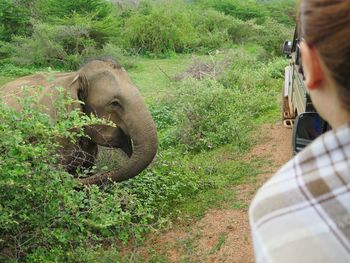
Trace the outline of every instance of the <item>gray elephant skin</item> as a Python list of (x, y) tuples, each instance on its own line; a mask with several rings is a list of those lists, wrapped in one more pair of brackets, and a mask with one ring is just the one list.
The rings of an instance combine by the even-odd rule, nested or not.
[(126, 180), (135, 176), (145, 169), (152, 161), (156, 153), (158, 145), (156, 126), (136, 86), (131, 81), (125, 69), (112, 59), (95, 59), (82, 66), (78, 71), (69, 73), (45, 74), (37, 74), (20, 78), (4, 85), (0, 90), (6, 104), (20, 111), (16, 98), (10, 95), (23, 96), (22, 86), (30, 87), (30, 92), (37, 93), (40, 85), (40, 104), (44, 105), (51, 117), (55, 119), (55, 110), (52, 103), (58, 92), (53, 87), (63, 87), (66, 94), (70, 94), (74, 100), (83, 102), (70, 105), (69, 110), (77, 108), (88, 115), (93, 114), (98, 117), (111, 121), (116, 124), (116, 127), (105, 125), (96, 125), (85, 128), (84, 133), (89, 136), (81, 139), (78, 143), (63, 142), (60, 152), (62, 159), (61, 163), (65, 166), (67, 171), (74, 174), (78, 168), (88, 168), (93, 166), (98, 154), (98, 145), (115, 148), (119, 148), (126, 153), (129, 157), (118, 170), (94, 175), (79, 179), (82, 184), (104, 184), (111, 180), (117, 182)]

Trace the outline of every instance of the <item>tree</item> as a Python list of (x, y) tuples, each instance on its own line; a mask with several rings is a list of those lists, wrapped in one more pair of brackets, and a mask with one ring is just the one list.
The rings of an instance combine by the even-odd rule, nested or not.
[(10, 41), (13, 35), (27, 35), (29, 32), (31, 27), (30, 18), (30, 12), (28, 8), (29, 0), (21, 0), (17, 1), (11, 0), (2, 0), (0, 3), (0, 40), (5, 41)]

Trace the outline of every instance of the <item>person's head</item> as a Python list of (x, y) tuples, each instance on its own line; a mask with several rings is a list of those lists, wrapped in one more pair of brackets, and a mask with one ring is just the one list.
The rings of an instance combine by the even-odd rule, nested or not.
[[(299, 0), (299, 30), (303, 40), (301, 44), (302, 60), (306, 78), (306, 85), (307, 85), (316, 108), (325, 119), (332, 123), (332, 117), (327, 115), (327, 110), (324, 105), (327, 98), (330, 94), (322, 93), (326, 89), (336, 95), (341, 108), (350, 116), (350, 0)], [(337, 106), (328, 104), (327, 107)], [(326, 95), (322, 98), (319, 96)], [(327, 101), (332, 103), (332, 100)]]

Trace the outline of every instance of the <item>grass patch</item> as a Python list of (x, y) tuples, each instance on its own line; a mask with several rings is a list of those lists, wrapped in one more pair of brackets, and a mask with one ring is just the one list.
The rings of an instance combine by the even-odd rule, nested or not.
[(6, 83), (11, 81), (15, 79), (15, 77), (9, 76), (0, 76), (0, 86), (4, 85)]
[(129, 70), (129, 74), (134, 83), (136, 84), (147, 101), (164, 96), (169, 92), (170, 84), (173, 80), (176, 74), (181, 71), (186, 69), (191, 62), (191, 55), (175, 55), (169, 58), (159, 59), (154, 59), (142, 57), (139, 58), (136, 67)]
[(220, 250), (220, 248), (224, 245), (226, 241), (226, 237), (225, 233), (220, 233), (218, 240), (218, 241), (215, 245), (210, 251), (209, 254), (213, 254)]
[(202, 218), (208, 209), (221, 209), (229, 207), (234, 208), (241, 208), (245, 206), (240, 199), (234, 187), (249, 182), (253, 182), (255, 177), (262, 172), (260, 168), (263, 161), (259, 162), (254, 161), (248, 162), (240, 160), (238, 156), (231, 155), (232, 159), (237, 157), (238, 161), (228, 159), (219, 161), (218, 159), (221, 159), (221, 155), (215, 156), (206, 159), (209, 160), (213, 160), (212, 163), (207, 166), (207, 169), (211, 169), (215, 172), (209, 176), (215, 186), (214, 188), (199, 192), (196, 196), (191, 196), (180, 205), (173, 212), (176, 219), (183, 222), (195, 220)]
[(274, 123), (281, 120), (281, 108), (276, 105), (264, 114), (254, 119), (254, 124), (256, 124), (258, 126), (268, 123)]

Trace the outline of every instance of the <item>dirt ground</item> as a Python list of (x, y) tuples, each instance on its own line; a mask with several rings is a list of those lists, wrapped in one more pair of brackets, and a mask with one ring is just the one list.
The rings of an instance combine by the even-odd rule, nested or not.
[(240, 200), (244, 204), (244, 208), (234, 209), (225, 209), (209, 210), (202, 219), (187, 228), (174, 226), (172, 229), (165, 232), (151, 235), (145, 245), (138, 252), (145, 255), (146, 257), (150, 248), (154, 249), (157, 254), (163, 254), (168, 261), (173, 262), (243, 262), (254, 262), (254, 258), (250, 233), (247, 210), (250, 202), (258, 188), (270, 177), (277, 171), (279, 167), (291, 158), (291, 130), (283, 127), (282, 123), (277, 123), (263, 126), (259, 138), (260, 144), (256, 145), (245, 157), (246, 160), (260, 160), (264, 158), (266, 167), (261, 167), (262, 171), (267, 171), (258, 175), (255, 181), (234, 187), (233, 191), (237, 193)]

